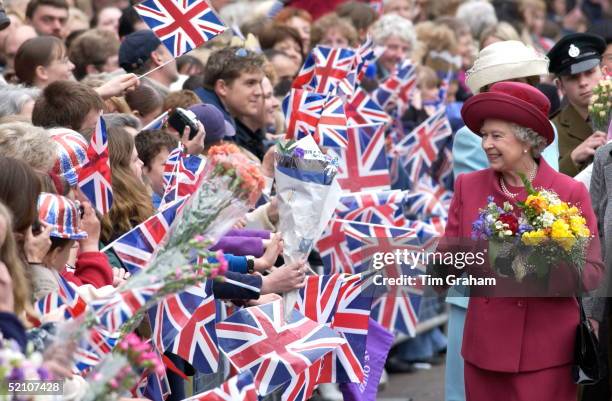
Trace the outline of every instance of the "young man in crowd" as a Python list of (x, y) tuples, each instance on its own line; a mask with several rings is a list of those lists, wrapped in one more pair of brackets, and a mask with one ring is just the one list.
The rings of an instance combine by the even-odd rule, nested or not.
[(68, 18), (68, 11), (69, 7), (66, 0), (31, 0), (28, 4), (26, 10), (26, 22), (34, 28), (39, 35), (51, 35), (59, 38), (64, 39), (68, 33), (66, 29)]
[(173, 83), (179, 79), (179, 76), (175, 62), (172, 55), (155, 34), (150, 30), (140, 30), (127, 35), (123, 40), (119, 48), (119, 66), (123, 68), (126, 72), (141, 75), (145, 74), (152, 70), (157, 69), (147, 75), (148, 81), (152, 81), (155, 85), (157, 89), (167, 93)]
[(165, 186), (163, 177), (165, 164), (170, 153), (177, 145), (177, 140), (163, 130), (146, 130), (140, 132), (135, 138), (135, 144), (138, 156), (143, 163), (143, 176), (152, 188), (152, 199), (153, 205), (157, 210), (161, 202)]
[(567, 105), (552, 117), (552, 121), (557, 129), (559, 137), (559, 171), (567, 175), (574, 177), (585, 167), (592, 162), (595, 150), (606, 143), (606, 134), (600, 131), (594, 132), (588, 122), (588, 107), (593, 89), (603, 77), (600, 65), (601, 57), (606, 48), (605, 42), (601, 37), (589, 34), (572, 34), (566, 36), (556, 43), (547, 55), (550, 60), (549, 71), (557, 76), (556, 83), (567, 101)]
[(261, 112), (262, 96), (262, 89), (261, 85), (264, 77), (263, 67), (264, 58), (243, 48), (230, 47), (216, 51), (210, 57), (204, 71), (204, 87), (195, 91), (203, 102), (215, 105), (224, 113), (225, 119), (235, 126), (236, 130), (235, 142), (262, 160), (264, 155), (264, 147), (263, 142), (265, 138), (263, 130), (248, 126), (244, 124), (245, 117), (258, 118)]

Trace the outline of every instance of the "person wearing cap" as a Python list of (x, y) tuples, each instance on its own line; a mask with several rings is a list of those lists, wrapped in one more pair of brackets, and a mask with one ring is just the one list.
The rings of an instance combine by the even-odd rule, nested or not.
[(603, 77), (600, 63), (602, 55), (606, 49), (605, 40), (595, 35), (580, 33), (567, 35), (557, 42), (547, 55), (550, 60), (549, 71), (557, 76), (556, 83), (567, 101), (567, 105), (551, 118), (559, 133), (559, 150), (560, 156), (559, 163), (561, 172), (573, 177), (592, 162), (595, 151), (606, 142), (606, 134), (600, 131), (594, 132), (588, 121), (588, 107), (593, 89)]
[[(479, 217), (479, 211), (486, 206), (491, 196), (497, 205), (507, 202), (514, 206), (528, 197), (520, 174), (530, 181), (532, 186), (556, 192), (562, 201), (580, 205), (588, 226), (594, 236), (587, 250), (581, 278), (582, 289), (587, 291), (597, 287), (603, 273), (596, 219), (585, 186), (554, 170), (541, 156), (541, 151), (554, 140), (554, 131), (547, 117), (550, 105), (545, 95), (529, 85), (517, 82), (500, 82), (492, 85), (487, 92), (478, 94), (467, 100), (462, 109), (462, 117), (469, 128), (482, 137), (482, 146), (491, 167), (483, 170), (462, 174), (457, 177), (444, 237), (437, 251), (444, 252), (447, 241), (470, 238), (473, 224)], [(572, 381), (571, 369), (574, 359), (574, 340), (579, 318), (578, 305), (574, 297), (552, 299), (540, 298), (470, 297), (462, 345), (467, 400), (474, 401), (524, 401), (576, 401), (577, 385)], [(569, 293), (577, 289), (568, 283), (574, 273), (565, 265), (554, 266), (550, 277), (549, 290)], [(498, 277), (496, 289), (502, 285), (512, 287), (517, 285), (513, 278), (505, 279)], [(531, 284), (531, 278), (525, 278), (518, 288)]]
[[(63, 196), (49, 193), (40, 193), (38, 200), (38, 217), (40, 221), (51, 227), (50, 235), (51, 245), (41, 264), (30, 264), (33, 299), (39, 299), (47, 294), (59, 290), (59, 275), (63, 274), (70, 258), (74, 242), (86, 239), (88, 234), (80, 228), (80, 217), (78, 208), (71, 200)], [(112, 284), (112, 272), (110, 275)]]
[(170, 51), (164, 46), (156, 35), (151, 30), (145, 29), (131, 33), (124, 38), (119, 48), (119, 66), (129, 73), (133, 73), (139, 75), (147, 74), (147, 78), (156, 83), (167, 90), (173, 83), (179, 79), (176, 63)]
[(206, 133), (204, 140), (204, 147), (203, 154), (205, 155), (212, 146), (220, 145), (225, 138), (230, 139), (235, 136), (236, 132), (235, 128), (224, 117), (222, 112), (214, 105), (204, 103), (199, 103), (188, 108), (194, 113), (203, 126)]
[[(472, 92), (476, 94), (487, 91), (490, 85), (500, 81), (520, 81), (535, 85), (539, 80), (539, 76), (548, 73), (548, 60), (531, 48), (519, 41), (509, 40), (494, 43), (481, 50), (473, 66), (467, 73), (466, 83)], [(450, 401), (456, 401), (465, 400), (463, 368), (464, 362), (460, 354), (465, 317), (468, 304), (468, 298), (460, 295), (465, 294), (466, 288), (452, 287), (446, 300), (450, 305), (445, 380), (445, 400)], [(487, 168), (489, 164), (486, 154), (481, 146), (482, 140), (480, 136), (471, 131), (469, 127), (465, 126), (455, 134), (452, 153), (454, 162), (453, 166), (454, 176)], [(558, 170), (558, 151), (556, 139), (542, 151), (542, 157), (554, 170)]]

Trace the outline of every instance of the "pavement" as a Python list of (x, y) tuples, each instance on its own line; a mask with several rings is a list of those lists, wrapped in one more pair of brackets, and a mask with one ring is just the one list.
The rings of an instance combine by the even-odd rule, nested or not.
[(389, 381), (382, 391), (379, 391), (377, 401), (444, 401), (444, 365), (433, 366), (428, 370), (420, 370), (411, 374), (399, 374), (389, 375)]

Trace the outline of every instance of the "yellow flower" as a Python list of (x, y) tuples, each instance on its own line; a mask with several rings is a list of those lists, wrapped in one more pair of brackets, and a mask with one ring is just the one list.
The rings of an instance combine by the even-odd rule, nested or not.
[(573, 216), (580, 215), (580, 210), (575, 206), (571, 206), (567, 211), (568, 215)]
[(522, 241), (525, 245), (530, 246), (536, 246), (548, 239), (546, 234), (545, 231), (540, 229), (541, 230), (530, 231), (532, 232), (526, 232), (522, 234)]
[(539, 213), (544, 210), (548, 207), (548, 203), (545, 198), (542, 197), (538, 195), (529, 195), (526, 200), (525, 203), (527, 206), (533, 208), (537, 212)]
[(568, 211), (568, 207), (567, 203), (564, 202), (559, 204), (549, 206), (547, 210), (555, 216), (557, 217), (562, 215)]
[(569, 224), (563, 220), (557, 220), (553, 223), (552, 228), (551, 237), (558, 243), (568, 252), (573, 246), (576, 240), (574, 236), (571, 231), (571, 228)]

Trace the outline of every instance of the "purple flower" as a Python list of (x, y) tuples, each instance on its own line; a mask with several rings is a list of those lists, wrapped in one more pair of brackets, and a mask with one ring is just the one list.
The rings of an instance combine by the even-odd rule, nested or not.
[(293, 156), (300, 158), (304, 158), (304, 150), (300, 148), (296, 148), (295, 150), (294, 148)]
[(19, 367), (15, 367), (17, 368), (13, 368), (13, 369), (8, 377), (8, 380), (11, 381), (20, 380), (24, 380), (25, 378), (25, 374), (23, 369)]
[(52, 379), (52, 376), (48, 370), (44, 367), (39, 367), (37, 370), (38, 376), (39, 376), (41, 380), (48, 380)]

